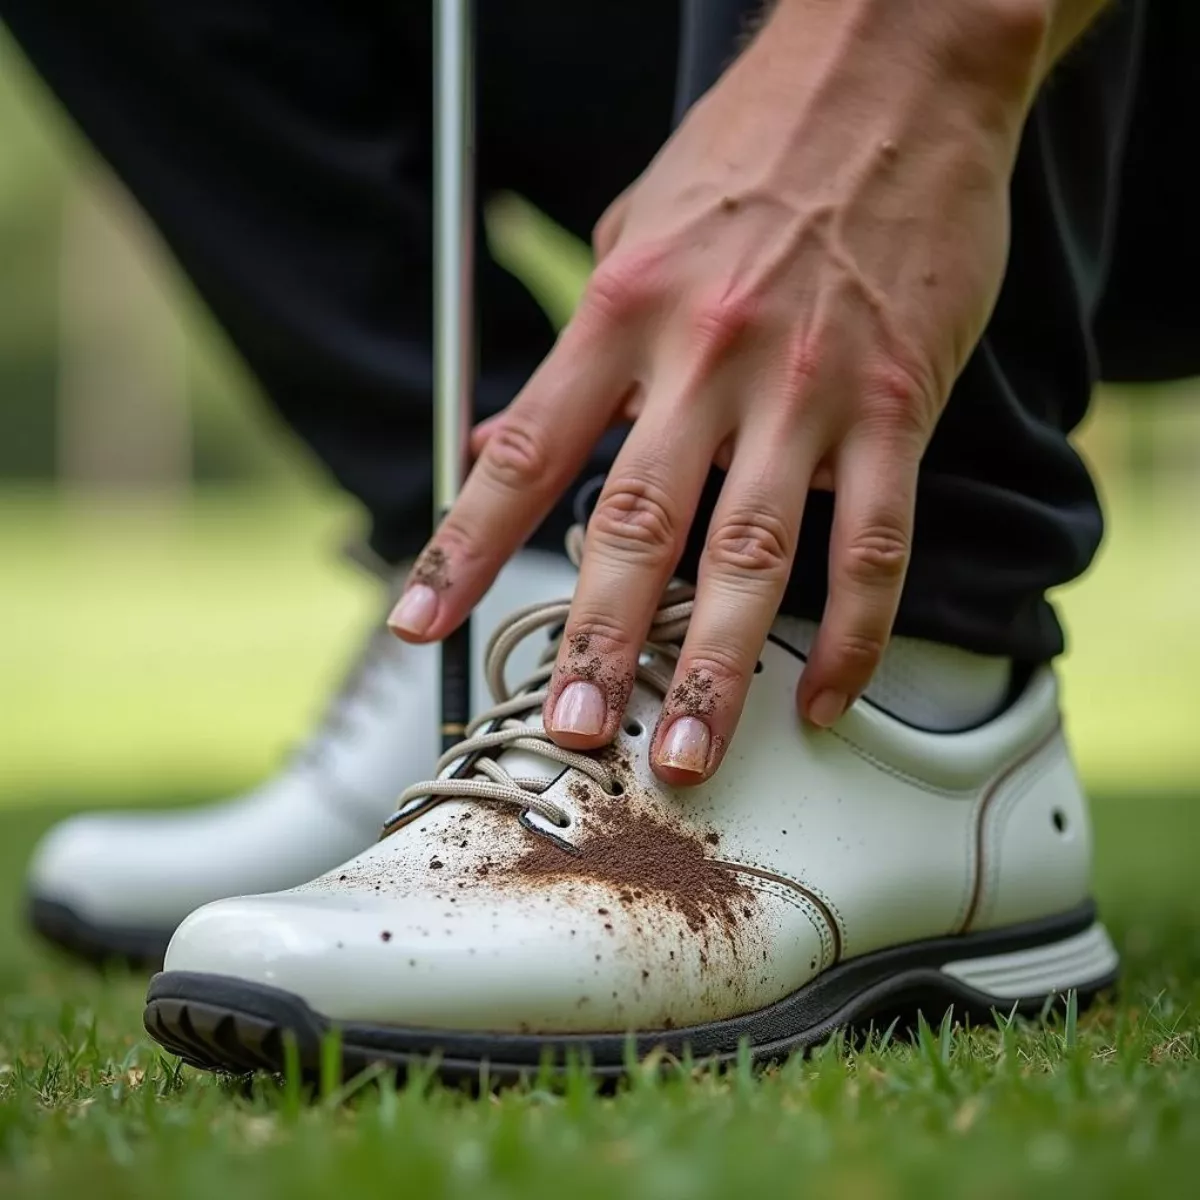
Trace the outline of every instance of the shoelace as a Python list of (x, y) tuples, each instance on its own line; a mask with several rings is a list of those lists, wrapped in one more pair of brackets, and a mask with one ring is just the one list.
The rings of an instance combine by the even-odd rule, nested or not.
[[(396, 812), (385, 822), (381, 838), (433, 804), (453, 797), (502, 804), (537, 813), (559, 828), (569, 824), (568, 814), (543, 795), (555, 779), (514, 776), (492, 755), (509, 750), (523, 750), (585, 775), (611, 794), (617, 794), (618, 783), (611, 771), (591, 753), (561, 749), (545, 731), (524, 719), (542, 710), (563, 633), (549, 642), (534, 673), (510, 690), (504, 674), (509, 656), (520, 642), (540, 630), (564, 625), (572, 602), (569, 598), (520, 608), (497, 626), (485, 649), (485, 674), (494, 704), (467, 724), (464, 739), (443, 754), (434, 768), (438, 778), (413, 784), (400, 795)], [(695, 588), (673, 582), (663, 594), (637, 665), (635, 678), (665, 697), (670, 687), (683, 636), (692, 612)], [(566, 550), (577, 567), (582, 553), (583, 529), (577, 524), (568, 533)], [(442, 777), (454, 762), (469, 761), (469, 772)]]

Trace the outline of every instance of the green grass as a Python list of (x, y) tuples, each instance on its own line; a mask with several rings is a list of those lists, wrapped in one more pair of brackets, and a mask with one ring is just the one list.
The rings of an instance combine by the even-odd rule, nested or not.
[(1097, 806), (1100, 899), (1126, 957), (1127, 981), (1121, 1000), (1070, 1022), (987, 1030), (933, 1029), (917, 1039), (853, 1052), (840, 1044), (759, 1077), (747, 1071), (675, 1073), (662, 1082), (647, 1071), (613, 1097), (597, 1097), (580, 1077), (561, 1088), (538, 1082), (496, 1098), (472, 1099), (415, 1081), (398, 1093), (384, 1081), (308, 1099), (286, 1083), (263, 1081), (249, 1091), (192, 1072), (157, 1052), (138, 1027), (144, 981), (122, 973), (101, 979), (32, 946), (18, 927), (21, 864), (38, 832), (62, 813), (46, 806), (0, 812), (0, 1195), (250, 1198), (394, 1195), (496, 1197), (691, 1197), (775, 1194), (850, 1197), (1190, 1195), (1200, 1160), (1200, 905), (1193, 887), (1194, 843), (1186, 836), (1200, 795), (1105, 798)]
[(144, 980), (121, 972), (101, 978), (33, 945), (20, 924), (23, 863), (40, 832), (77, 806), (195, 801), (256, 778), (300, 729), (373, 605), (372, 590), (319, 550), (345, 528), (346, 512), (318, 497), (206, 494), (173, 510), (129, 502), (84, 508), (36, 494), (10, 495), (0, 507), (0, 558), (22, 587), (0, 589), (0, 1145), (0, 1197), (219, 1196), (226, 1200), (338, 1195), (691, 1197), (784, 1194), (847, 1197), (937, 1196), (1192, 1195), (1200, 1156), (1200, 901), (1194, 885), (1200, 788), (1195, 732), (1195, 564), (1169, 550), (1188, 516), (1186, 503), (1147, 515), (1116, 505), (1113, 538), (1094, 579), (1066, 598), (1076, 649), (1068, 668), (1069, 717), (1096, 800), (1099, 900), (1127, 961), (1120, 999), (1070, 1023), (969, 1031), (947, 1028), (855, 1053), (840, 1044), (759, 1077), (745, 1071), (642, 1074), (614, 1097), (596, 1097), (582, 1079), (475, 1100), (417, 1082), (398, 1092), (379, 1081), (313, 1098), (272, 1080), (245, 1090), (190, 1071), (158, 1052), (139, 1029)]

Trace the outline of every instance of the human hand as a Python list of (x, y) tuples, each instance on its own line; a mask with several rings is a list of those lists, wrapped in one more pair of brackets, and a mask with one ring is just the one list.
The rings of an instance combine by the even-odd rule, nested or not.
[[(615, 737), (653, 611), (678, 561), (712, 463), (728, 468), (700, 564), (697, 599), (674, 682), (701, 680), (707, 699), (702, 717), (685, 712), (686, 687), (669, 692), (651, 751), (653, 769), (670, 784), (697, 784), (715, 771), (736, 726), (753, 671), (789, 576), (807, 492), (817, 486), (835, 492), (827, 606), (797, 696), (807, 720), (828, 727), (866, 685), (890, 634), (908, 561), (918, 465), (955, 378), (981, 333), (1001, 282), (1007, 247), (1008, 182), (1025, 112), (1037, 80), (1048, 28), (1041, 6), (1028, 0), (964, 0), (951, 6), (888, 0), (782, 0), (764, 30), (596, 227), (597, 268), (578, 311), (541, 367), (506, 411), (476, 432), (477, 465), (430, 545), (441, 570), (434, 589), (420, 570), (397, 608), (392, 627), (410, 641), (438, 640), (458, 625), (575, 476), (603, 431), (624, 413), (637, 418), (591, 514), (582, 569), (545, 710), (546, 730), (563, 746), (594, 749)], [(609, 687), (581, 678), (580, 644), (591, 666)]]

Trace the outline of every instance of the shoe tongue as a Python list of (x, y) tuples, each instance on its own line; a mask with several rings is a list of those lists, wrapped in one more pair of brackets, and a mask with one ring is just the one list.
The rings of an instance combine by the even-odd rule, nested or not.
[(770, 636), (773, 640), (783, 644), (803, 657), (807, 658), (815, 638), (818, 627), (817, 622), (805, 618), (778, 616), (772, 624)]

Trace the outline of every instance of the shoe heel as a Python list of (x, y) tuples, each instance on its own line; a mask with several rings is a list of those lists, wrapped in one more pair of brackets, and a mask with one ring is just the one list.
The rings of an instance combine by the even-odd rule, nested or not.
[(967, 958), (945, 963), (940, 968), (943, 973), (995, 1000), (998, 1008), (1018, 1002), (1032, 1002), (1075, 990), (1090, 996), (1115, 983), (1119, 965), (1119, 956), (1103, 924), (1097, 921), (1088, 929), (1063, 939), (1013, 952)]

